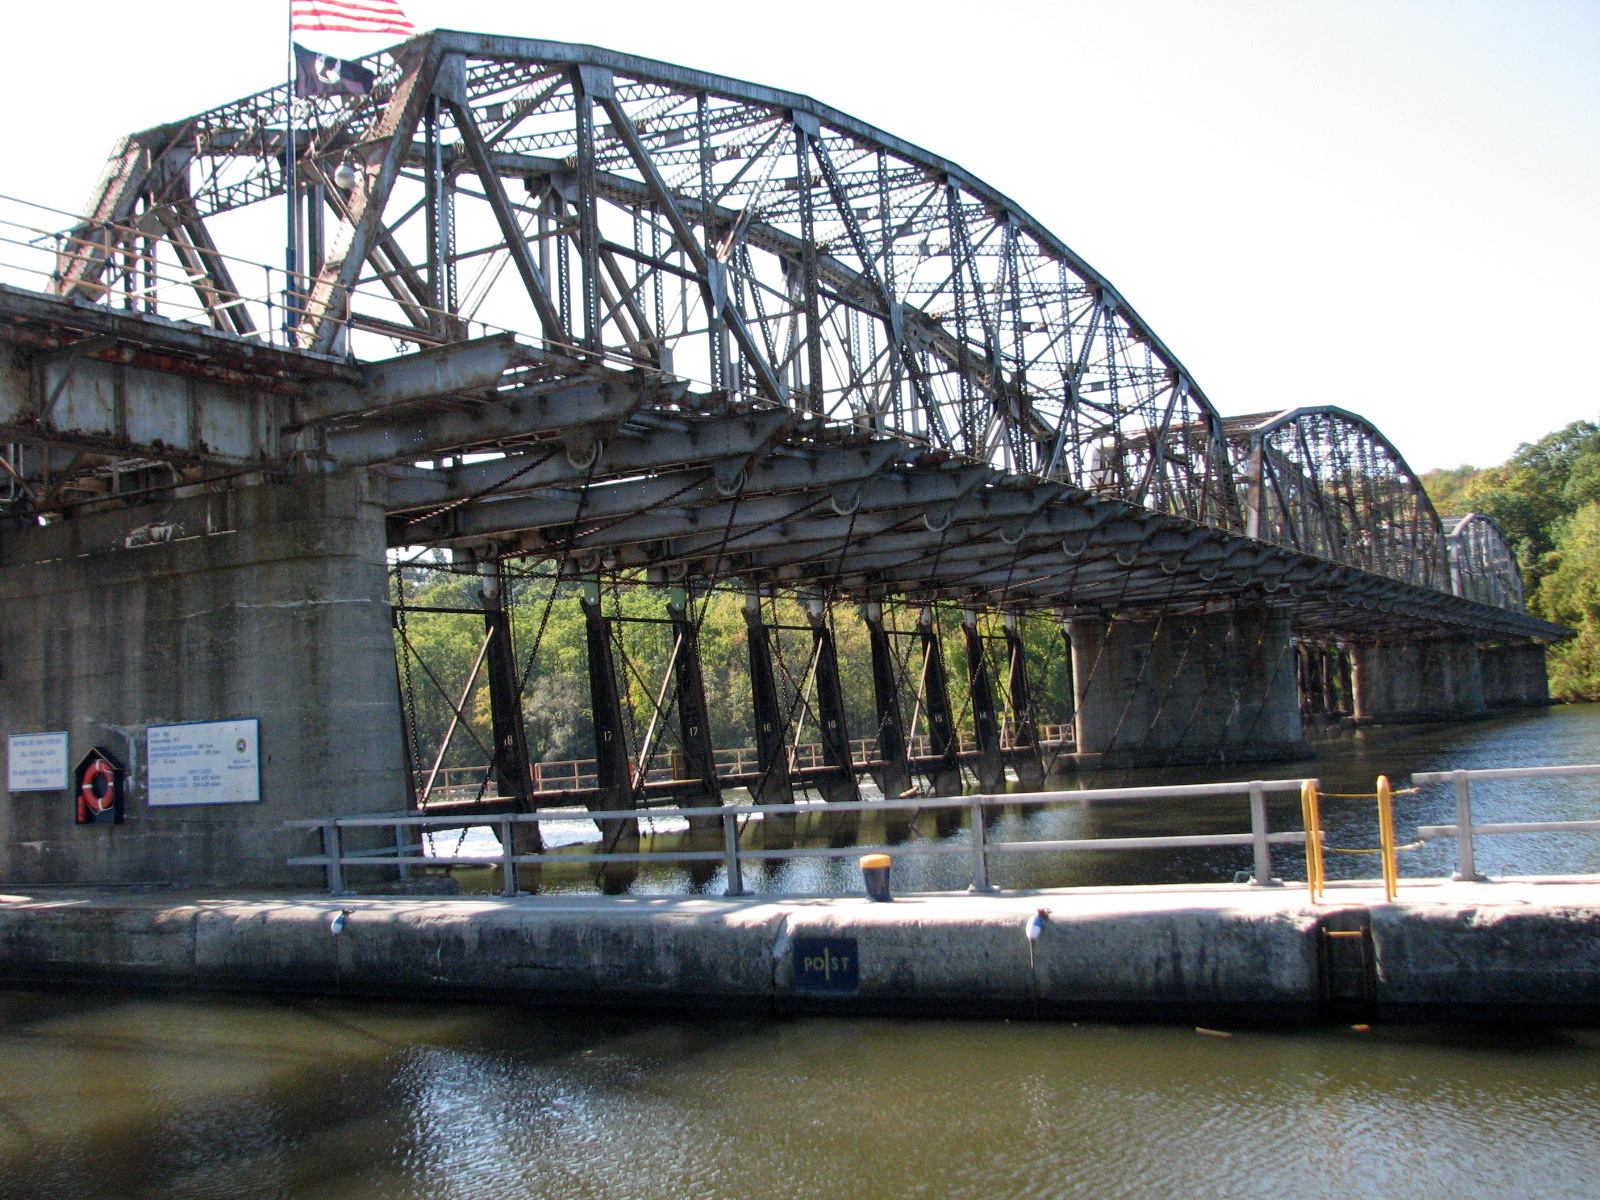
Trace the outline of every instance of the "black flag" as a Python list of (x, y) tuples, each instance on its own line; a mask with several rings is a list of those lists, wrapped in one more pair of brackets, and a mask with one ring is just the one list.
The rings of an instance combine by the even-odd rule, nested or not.
[(295, 95), (302, 98), (347, 94), (352, 95), (368, 95), (375, 81), (374, 72), (356, 63), (313, 52), (295, 43), (294, 48), (296, 63)]

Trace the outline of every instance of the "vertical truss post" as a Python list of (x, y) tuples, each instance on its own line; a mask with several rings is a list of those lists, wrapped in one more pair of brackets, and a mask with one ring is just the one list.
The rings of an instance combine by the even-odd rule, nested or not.
[(728, 388), (728, 337), (720, 300), (726, 290), (714, 285), (713, 275), (722, 268), (715, 256), (715, 228), (711, 215), (714, 198), (713, 168), (716, 151), (712, 144), (707, 95), (701, 91), (696, 98), (696, 139), (698, 150), (700, 197), (703, 216), (702, 235), (703, 243), (695, 248), (680, 238), (681, 247), (693, 264), (696, 250), (705, 263), (704, 287), (710, 362), (710, 381), (714, 389)]
[(807, 600), (807, 611), (813, 637), (815, 660), (815, 690), (824, 764), (836, 768), (836, 774), (821, 783), (820, 789), (827, 801), (853, 801), (859, 799), (846, 720), (842, 686), (833, 634), (827, 623), (827, 606), (820, 597)]
[(885, 624), (882, 604), (874, 602), (862, 606), (861, 612), (868, 629), (871, 653), (877, 726), (877, 758), (882, 764), (875, 772), (880, 790), (886, 798), (894, 799), (911, 788), (911, 778), (906, 737), (899, 699), (895, 655)]
[(822, 331), (818, 300), (818, 252), (815, 240), (815, 215), (811, 141), (820, 134), (820, 123), (814, 115), (796, 111), (793, 117), (801, 229), (801, 297), (804, 313), (804, 334), (807, 349), (805, 391), (798, 401), (802, 408), (821, 413), (824, 409)]
[(499, 794), (512, 801), (518, 812), (530, 810), (530, 776), (519, 681), (509, 613), (506, 608), (504, 564), (493, 559), (480, 562), (480, 592), (484, 613), (487, 642), (484, 662), (489, 686), (494, 755), (492, 766)]
[[(432, 94), (428, 100), (423, 121), (424, 145), (424, 202), (426, 249), (426, 278), (434, 308), (443, 310), (448, 256), (444, 204), (445, 185), (440, 135), (441, 105), (438, 97)], [(435, 312), (431, 317), (435, 332), (444, 333), (442, 314)]]
[(786, 804), (794, 803), (789, 766), (788, 727), (774, 673), (771, 645), (771, 631), (762, 620), (759, 591), (747, 592), (744, 610), (752, 687), (752, 700), (760, 780), (751, 790), (755, 803)]
[(918, 632), (923, 652), (923, 680), (924, 704), (930, 736), (930, 756), (937, 759), (928, 774), (934, 795), (961, 795), (963, 788), (959, 755), (959, 738), (953, 718), (941, 645), (932, 606), (925, 606), (919, 615)]
[(1038, 742), (1038, 727), (1031, 683), (1027, 668), (1025, 646), (1016, 612), (1007, 612), (1004, 621), (1004, 632), (1008, 655), (1008, 691), (1013, 720), (1013, 758), (1020, 782), (1024, 788), (1036, 790), (1043, 785), (1043, 771)]
[[(593, 716), (598, 797), (596, 808), (607, 809), (635, 807), (630, 775), (621, 698), (617, 685), (610, 623), (602, 612), (599, 583), (587, 582), (581, 604), (584, 615), (592, 712)], [(606, 822), (608, 838), (617, 822)]]
[(962, 624), (966, 652), (968, 677), (978, 754), (977, 767), (979, 791), (984, 794), (1002, 794), (1005, 789), (1005, 777), (995, 696), (976, 610), (965, 609)]
[(689, 772), (701, 781), (704, 805), (713, 806), (721, 804), (721, 793), (710, 730), (709, 716), (698, 644), (698, 630), (689, 613), (689, 597), (686, 588), (674, 588), (669, 592), (668, 609), (678, 650), (674, 667), (676, 703), (681, 743)]
[(603, 346), (599, 268), (599, 240), (596, 180), (594, 106), (596, 101), (613, 100), (614, 82), (610, 69), (581, 64), (573, 72), (577, 151), (576, 172), (579, 226), (580, 286), (583, 311), (583, 342), (588, 349), (599, 351)]

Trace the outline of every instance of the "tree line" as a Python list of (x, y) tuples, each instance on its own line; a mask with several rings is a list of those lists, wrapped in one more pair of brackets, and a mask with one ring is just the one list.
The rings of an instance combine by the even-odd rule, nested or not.
[(1419, 477), (1440, 515), (1484, 514), (1493, 518), (1507, 535), (1522, 569), (1530, 612), (1575, 629), (1576, 636), (1550, 649), (1551, 694), (1563, 699), (1600, 699), (1600, 424), (1585, 419), (1523, 445), (1503, 464), (1481, 469), (1468, 466), (1433, 471)]

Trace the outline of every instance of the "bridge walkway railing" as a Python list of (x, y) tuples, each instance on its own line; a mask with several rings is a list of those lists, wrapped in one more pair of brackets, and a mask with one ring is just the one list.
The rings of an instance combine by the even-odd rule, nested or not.
[[(494, 781), (484, 782), (490, 770), (484, 765), (441, 767), (437, 772), (419, 771), (414, 774), (417, 796), (427, 795), (430, 802), (453, 803), (501, 799)], [(534, 762), (529, 764), (530, 781), (536, 794), (591, 790), (599, 786), (594, 758)], [(737, 779), (758, 775), (760, 768), (756, 747), (733, 747), (714, 750), (718, 778)], [(822, 743), (799, 743), (790, 748), (790, 772), (820, 771), (825, 768)], [(644, 782), (651, 784), (681, 780), (680, 766), (669, 751), (654, 755)], [(1039, 749), (1050, 752), (1072, 744), (1072, 726), (1042, 722), (1038, 727)], [(860, 772), (880, 762), (877, 738), (851, 739), (852, 766)], [(908, 753), (913, 762), (933, 759), (932, 743), (925, 734), (909, 739)], [(973, 734), (963, 731), (959, 736), (959, 752), (966, 756), (978, 750)], [(1008, 752), (1020, 749), (1015, 743), (1009, 725), (1002, 731), (1002, 750)], [(630, 760), (630, 771), (637, 772), (637, 764)]]

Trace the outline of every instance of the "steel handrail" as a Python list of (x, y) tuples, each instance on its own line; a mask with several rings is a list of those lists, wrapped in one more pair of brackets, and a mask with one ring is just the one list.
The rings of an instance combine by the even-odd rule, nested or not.
[(1472, 820), (1471, 784), (1473, 780), (1492, 780), (1600, 776), (1600, 763), (1583, 765), (1466, 769), (1412, 773), (1412, 781), (1416, 785), (1450, 782), (1454, 785), (1456, 805), (1456, 823), (1447, 825), (1419, 826), (1417, 835), (1424, 841), (1454, 837), (1458, 846), (1458, 866), (1453, 878), (1459, 881), (1483, 881), (1488, 878), (1475, 869), (1475, 835), (1553, 832), (1600, 832), (1600, 821), (1517, 822), (1476, 825)]
[[(567, 808), (498, 815), (486, 820), (460, 816), (430, 816), (407, 813), (295, 819), (284, 823), (286, 828), (321, 831), (323, 854), (289, 858), (289, 865), (325, 867), (330, 893), (343, 894), (345, 866), (368, 866), (487, 865), (502, 866), (504, 895), (517, 895), (517, 866), (574, 861), (573, 854), (517, 854), (514, 847), (514, 826), (583, 819), (598, 822), (677, 818), (718, 820), (724, 835), (723, 850), (591, 852), (582, 857), (584, 863), (725, 862), (727, 873), (726, 895), (743, 896), (742, 861), (811, 857), (852, 857), (869, 853), (930, 854), (971, 854), (973, 892), (995, 891), (989, 881), (989, 854), (996, 853), (1252, 846), (1254, 864), (1252, 886), (1280, 885), (1272, 875), (1271, 846), (1320, 841), (1321, 831), (1269, 832), (1265, 800), (1268, 792), (1300, 792), (1317, 781), (1297, 778), (1139, 788), (1121, 788), (955, 797), (927, 797), (815, 804), (757, 804), (678, 808), (592, 810)], [(1126, 800), (1168, 799), (1249, 795), (1251, 828), (1247, 833), (989, 843), (984, 820), (985, 807)], [(968, 843), (905, 843), (893, 846), (801, 847), (777, 850), (746, 850), (739, 845), (740, 818), (786, 814), (945, 810), (962, 808), (970, 811)], [(501, 853), (496, 856), (414, 854), (404, 839), (406, 829), (460, 828), (483, 824), (499, 825)], [(396, 851), (343, 851), (343, 833), (348, 829), (393, 828)]]

